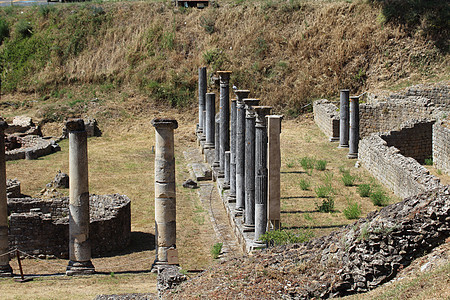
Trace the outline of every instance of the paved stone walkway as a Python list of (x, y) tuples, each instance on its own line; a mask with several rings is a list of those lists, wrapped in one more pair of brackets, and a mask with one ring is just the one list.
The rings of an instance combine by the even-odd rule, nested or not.
[[(236, 239), (231, 228), (227, 214), (222, 201), (218, 193), (215, 182), (211, 181), (203, 181), (199, 183), (198, 194), (204, 208), (208, 211), (212, 225), (216, 234), (218, 241), (223, 243), (222, 250), (222, 254), (220, 255), (220, 259), (225, 259), (225, 258), (244, 254)], [(199, 149), (191, 149), (184, 151), (184, 155), (189, 164), (198, 163), (203, 163), (202, 155)]]

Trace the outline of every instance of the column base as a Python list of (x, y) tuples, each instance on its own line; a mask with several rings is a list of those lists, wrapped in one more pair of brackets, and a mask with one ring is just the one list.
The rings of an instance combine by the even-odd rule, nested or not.
[(334, 142), (339, 141), (339, 137), (330, 137), (329, 140), (330, 142)]
[(338, 148), (349, 148), (349, 147), (348, 143), (347, 145), (343, 144), (345, 145), (339, 145)]
[[(222, 187), (225, 191), (226, 190), (230, 189), (230, 183), (228, 182), (224, 182)], [(219, 179), (220, 177), (220, 172), (219, 174)]]
[(205, 143), (204, 145), (204, 149), (213, 149), (215, 148), (215, 144), (213, 143)]
[(8, 262), (8, 264), (6, 265), (0, 265), (0, 277), (12, 277), (13, 275), (13, 271), (11, 267)]
[(228, 203), (236, 203), (236, 196), (234, 195), (229, 195), (228, 198)]
[(69, 265), (67, 266), (66, 273), (67, 276), (80, 275), (90, 275), (95, 273), (95, 269), (91, 261), (90, 260), (88, 261), (81, 262), (75, 261), (69, 261)]
[(243, 231), (246, 232), (254, 232), (255, 230), (255, 225), (252, 225), (246, 224), (244, 222), (243, 227)]
[(236, 208), (234, 212), (235, 217), (238, 217), (243, 216), (244, 209), (242, 208)]
[(259, 250), (267, 248), (267, 243), (262, 241), (254, 241), (252, 245), (251, 246), (251, 251)]
[(349, 158), (347, 159), (357, 159), (358, 157), (358, 153), (349, 153), (347, 157)]

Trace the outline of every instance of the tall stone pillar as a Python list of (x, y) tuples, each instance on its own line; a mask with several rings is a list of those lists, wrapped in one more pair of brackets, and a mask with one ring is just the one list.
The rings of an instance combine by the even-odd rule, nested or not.
[(254, 108), (256, 112), (255, 137), (255, 246), (260, 247), (265, 245), (265, 242), (260, 241), (260, 237), (267, 231), (267, 218), (268, 180), (267, 157), (267, 122), (266, 117), (271, 111), (272, 107), (268, 106), (256, 106)]
[(206, 67), (200, 67), (199, 70), (198, 88), (199, 96), (199, 119), (198, 130), (199, 134), (204, 136), (205, 134), (204, 130), (205, 125), (205, 121), (203, 117), (203, 113), (205, 110), (205, 100), (207, 88), (207, 76)]
[(66, 127), (69, 133), (69, 259), (69, 263), (66, 271), (66, 275), (76, 275), (91, 274), (96, 271), (91, 261), (91, 245), (89, 235), (90, 213), (89, 204), (88, 167), (87, 136), (83, 119), (69, 119), (66, 123)]
[(230, 123), (230, 169), (229, 167), (230, 173), (230, 190), (228, 200), (230, 202), (236, 202), (236, 157), (235, 159), (236, 153), (236, 119), (237, 99), (231, 99), (231, 110), (230, 114), (231, 118)]
[(206, 141), (205, 144), (205, 148), (208, 149), (214, 148), (215, 142), (215, 94), (213, 93), (207, 93), (206, 96), (206, 109), (205, 130)]
[(229, 183), (230, 181), (230, 158), (231, 154), (230, 151), (225, 151), (225, 160), (224, 169), (225, 167), (224, 174), (224, 185), (221, 187), (224, 189), (229, 189), (230, 187)]
[(178, 126), (177, 120), (172, 119), (153, 119), (151, 123), (155, 128), (155, 226), (156, 248), (156, 257), (154, 265), (161, 265), (168, 264), (168, 249), (176, 249), (176, 197), (175, 174), (174, 139), (174, 131)]
[(7, 199), (6, 184), (6, 174), (5, 151), (5, 136), (4, 131), (8, 126), (6, 122), (2, 119), (0, 119), (0, 277), (8, 277), (12, 276), (12, 269), (9, 263), (9, 255), (5, 254), (9, 252), (8, 231)]
[(268, 215), (269, 229), (278, 230), (281, 228), (280, 190), (280, 182), (281, 156), (280, 134), (281, 132), (281, 122), (284, 116), (278, 115), (271, 115), (267, 117), (268, 135), (268, 174)]
[(220, 85), (220, 104), (219, 108), (220, 112), (220, 156), (219, 165), (220, 163), (219, 173), (224, 173), (225, 169), (225, 151), (230, 151), (230, 121), (230, 112), (229, 89), (229, 82), (231, 71), (218, 71), (217, 74), (219, 75)]
[(340, 140), (339, 148), (348, 148), (349, 146), (348, 141), (349, 143), (349, 91), (348, 89), (344, 89), (340, 91), (340, 125), (339, 142)]
[(244, 231), (254, 231), (255, 225), (255, 120), (256, 116), (253, 107), (259, 104), (259, 99), (243, 99), (246, 106), (245, 141), (245, 204), (244, 225), (243, 227)]
[(245, 107), (244, 98), (247, 98), (250, 92), (249, 90), (236, 90), (235, 93), (237, 97), (236, 106), (236, 128), (235, 151), (236, 173), (236, 215), (242, 215), (245, 207)]
[(359, 133), (359, 97), (355, 96), (351, 96), (353, 97), (350, 97), (350, 126), (349, 147), (349, 151), (348, 158), (350, 159), (354, 159), (358, 158)]
[(218, 176), (220, 175), (218, 171), (219, 171), (220, 163), (220, 115), (218, 112), (215, 117), (215, 140), (214, 161), (212, 165), (213, 168), (215, 169)]

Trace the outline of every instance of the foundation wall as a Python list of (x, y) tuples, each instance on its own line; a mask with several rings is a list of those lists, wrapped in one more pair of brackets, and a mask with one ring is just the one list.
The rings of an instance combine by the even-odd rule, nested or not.
[(432, 148), (433, 154), (433, 162), (436, 168), (441, 170), (450, 175), (450, 120), (437, 122), (433, 125), (433, 150)]

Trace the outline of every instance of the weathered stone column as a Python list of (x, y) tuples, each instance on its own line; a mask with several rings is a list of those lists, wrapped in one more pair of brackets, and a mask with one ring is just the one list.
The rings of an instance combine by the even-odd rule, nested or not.
[(199, 70), (198, 88), (199, 96), (199, 118), (198, 131), (200, 135), (204, 135), (205, 134), (204, 129), (205, 125), (205, 121), (203, 117), (203, 113), (205, 110), (205, 101), (207, 86), (207, 76), (206, 67), (200, 67)]
[(231, 115), (230, 128), (230, 169), (229, 167), (230, 173), (230, 190), (228, 200), (230, 202), (236, 202), (236, 158), (235, 160), (236, 152), (236, 116), (237, 100), (232, 98), (231, 103), (231, 110), (230, 117)]
[(217, 74), (219, 75), (220, 83), (220, 108), (219, 106), (220, 114), (220, 166), (219, 173), (223, 173), (225, 170), (225, 151), (230, 151), (230, 127), (229, 129), (230, 121), (229, 123), (230, 117), (229, 82), (231, 71), (218, 71)]
[(89, 204), (88, 167), (87, 136), (83, 119), (69, 119), (66, 123), (66, 127), (69, 133), (69, 257), (70, 261), (66, 270), (66, 275), (74, 275), (91, 274), (96, 271), (91, 261), (91, 247), (89, 235), (90, 213)]
[(267, 217), (268, 181), (267, 158), (267, 122), (266, 117), (271, 111), (272, 107), (268, 106), (256, 106), (254, 108), (256, 112), (255, 137), (255, 246), (260, 247), (265, 246), (265, 242), (261, 242), (260, 237), (267, 231)]
[(243, 227), (244, 231), (254, 231), (255, 225), (255, 117), (256, 119), (255, 112), (252, 107), (259, 104), (259, 99), (243, 99), (246, 106), (245, 141), (245, 204), (244, 225)]
[(231, 154), (230, 151), (225, 151), (225, 160), (224, 169), (225, 167), (224, 174), (224, 183), (222, 187), (224, 189), (229, 189), (230, 187), (229, 183), (230, 181), (230, 158)]
[(7, 277), (12, 276), (12, 269), (9, 263), (9, 255), (5, 254), (9, 252), (8, 231), (7, 199), (6, 184), (5, 140), (5, 136), (4, 131), (8, 126), (6, 122), (2, 119), (0, 119), (0, 277)]
[(280, 200), (280, 187), (281, 151), (280, 139), (281, 127), (281, 122), (284, 116), (278, 115), (267, 116), (268, 136), (268, 183), (268, 213), (269, 229), (279, 230), (281, 226), (280, 219), (281, 219)]
[(218, 112), (215, 117), (215, 150), (214, 155), (215, 153), (214, 160), (212, 166), (215, 170), (217, 175), (220, 175), (218, 171), (220, 164), (220, 115)]
[(175, 174), (174, 139), (174, 131), (178, 126), (177, 120), (171, 119), (153, 119), (151, 123), (155, 128), (155, 226), (156, 248), (156, 257), (154, 265), (168, 264), (168, 249), (176, 249), (176, 197)]
[(349, 146), (348, 142), (349, 140), (349, 91), (348, 89), (344, 89), (340, 91), (340, 125), (339, 142), (340, 140), (339, 148), (348, 148)]
[(208, 149), (214, 148), (215, 142), (215, 94), (213, 93), (207, 93), (206, 96), (206, 109), (205, 130), (206, 141), (205, 144), (205, 148)]
[(349, 151), (348, 158), (350, 159), (354, 159), (358, 158), (359, 133), (359, 97), (355, 96), (351, 96), (353, 97), (350, 97), (350, 124), (349, 147)]
[(245, 207), (245, 104), (243, 100), (245, 98), (247, 98), (250, 92), (249, 90), (236, 90), (235, 93), (237, 97), (236, 106), (236, 132), (235, 147), (236, 155), (235, 153), (236, 171), (236, 215), (242, 215)]

